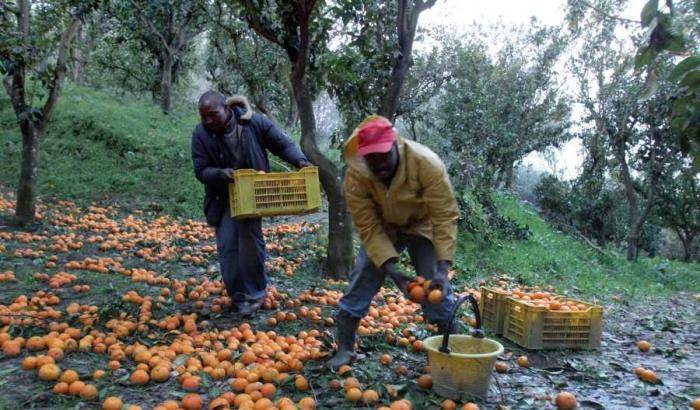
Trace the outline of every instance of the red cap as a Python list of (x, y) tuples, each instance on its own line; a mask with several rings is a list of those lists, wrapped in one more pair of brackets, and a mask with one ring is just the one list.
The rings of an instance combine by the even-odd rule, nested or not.
[(392, 148), (393, 144), (396, 140), (396, 135), (390, 122), (384, 118), (376, 118), (363, 125), (358, 131), (358, 155), (363, 156), (373, 153), (386, 153)]

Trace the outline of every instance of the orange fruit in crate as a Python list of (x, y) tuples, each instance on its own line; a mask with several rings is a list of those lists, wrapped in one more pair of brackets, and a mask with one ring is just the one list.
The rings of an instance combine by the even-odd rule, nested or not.
[(470, 402), (463, 405), (462, 410), (479, 410), (479, 406), (474, 403)]
[(555, 403), (558, 410), (574, 410), (577, 406), (577, 401), (575, 397), (572, 393), (566, 392), (560, 392), (555, 399)]

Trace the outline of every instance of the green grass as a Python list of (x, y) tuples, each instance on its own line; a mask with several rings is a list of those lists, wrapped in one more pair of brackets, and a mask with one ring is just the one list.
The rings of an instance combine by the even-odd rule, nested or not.
[(556, 230), (542, 219), (531, 206), (523, 204), (513, 197), (498, 194), (495, 199), (501, 211), (521, 224), (527, 224), (532, 232), (530, 239), (523, 241), (500, 240), (497, 244), (487, 245), (471, 234), (466, 233), (460, 234), (457, 261), (458, 266), (467, 272), (467, 277), (481, 279), (487, 276), (504, 274), (518, 279), (527, 284), (551, 284), (562, 290), (588, 297), (604, 297), (613, 294), (622, 294), (631, 297), (664, 296), (680, 291), (700, 292), (700, 266), (696, 263), (685, 263), (659, 258), (640, 257), (637, 262), (627, 262), (623, 255), (602, 254), (586, 244)]
[[(153, 209), (183, 217), (200, 217), (203, 186), (193, 175), (190, 148), (190, 137), (199, 119), (195, 104), (185, 104), (175, 107), (171, 115), (164, 115), (157, 106), (147, 101), (130, 98), (118, 98), (101, 91), (71, 85), (67, 85), (50, 122), (41, 145), (38, 194), (45, 199), (51, 197), (74, 200), (82, 205), (105, 199), (111, 203), (129, 208)], [(21, 136), (7, 95), (1, 94), (0, 102), (0, 186), (7, 190), (14, 190), (19, 176), (21, 145)], [(271, 158), (275, 170), (282, 170), (277, 159)]]

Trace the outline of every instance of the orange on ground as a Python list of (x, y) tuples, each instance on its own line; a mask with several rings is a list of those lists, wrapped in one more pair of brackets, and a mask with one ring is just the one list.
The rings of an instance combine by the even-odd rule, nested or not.
[(69, 393), (69, 385), (65, 382), (58, 382), (53, 388), (53, 392), (57, 394), (64, 394), (64, 395)]
[(182, 408), (186, 410), (200, 410), (202, 406), (202, 400), (201, 396), (195, 393), (188, 393), (183, 397), (182, 402)]
[(441, 410), (456, 410), (457, 405), (456, 404), (455, 402), (449, 399), (447, 399), (442, 402)]
[(393, 359), (392, 358), (389, 354), (383, 354), (380, 358), (380, 363), (386, 366), (387, 366), (392, 363)]
[(345, 396), (348, 401), (355, 402), (359, 401), (362, 397), (362, 393), (359, 388), (355, 387), (352, 387), (346, 391), (346, 395)]
[(146, 385), (148, 382), (150, 378), (149, 374), (146, 371), (142, 370), (137, 370), (132, 373), (130, 380), (133, 384), (142, 385)]
[(60, 368), (56, 365), (52, 363), (48, 363), (41, 366), (39, 370), (39, 379), (46, 381), (53, 381), (58, 380), (61, 374)]
[(479, 406), (474, 403), (470, 402), (467, 403), (463, 405), (462, 410), (479, 410)]
[(648, 341), (644, 340), (640, 340), (642, 341), (637, 342), (637, 346), (640, 351), (643, 352), (647, 352), (650, 350), (651, 346), (651, 345)]
[(295, 386), (296, 390), (302, 391), (306, 391), (310, 388), (309, 387), (307, 379), (303, 376), (297, 376), (295, 380)]
[(575, 397), (572, 393), (566, 392), (560, 392), (555, 399), (555, 403), (558, 410), (574, 410), (577, 406), (577, 401)]
[(658, 382), (658, 378), (655, 372), (647, 369), (642, 372), (640, 378), (645, 382), (654, 384)]
[(78, 380), (69, 384), (69, 393), (72, 395), (78, 396), (86, 385), (87, 384), (83, 382)]
[(424, 389), (428, 389), (432, 388), (433, 383), (432, 376), (428, 374), (422, 374), (418, 379), (418, 386)]
[(502, 361), (497, 361), (495, 365), (495, 370), (499, 373), (505, 373), (508, 371), (508, 367), (509, 368), (507, 363)]
[(107, 398), (106, 398), (103, 403), (103, 410), (121, 410), (122, 406), (122, 402), (121, 398), (115, 396), (111, 396)]
[(524, 356), (520, 356), (517, 360), (518, 365), (521, 367), (525, 367), (525, 368), (529, 367), (529, 361), (528, 357), (523, 355)]
[(379, 398), (379, 394), (374, 390), (370, 389), (365, 391), (362, 394), (362, 399), (365, 404), (369, 405), (373, 405), (378, 402)]
[(84, 386), (80, 392), (80, 397), (85, 401), (91, 401), (95, 400), (98, 396), (98, 391), (95, 385), (89, 384), (88, 384)]

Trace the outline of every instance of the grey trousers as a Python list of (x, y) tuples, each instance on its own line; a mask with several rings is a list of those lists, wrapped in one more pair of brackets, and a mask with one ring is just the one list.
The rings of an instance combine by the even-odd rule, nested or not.
[(220, 270), (228, 294), (234, 303), (239, 303), (245, 301), (256, 301), (266, 297), (267, 279), (265, 268), (265, 244), (262, 229), (261, 219), (246, 219), (236, 220), (231, 218), (230, 211), (226, 210), (220, 224), (216, 229), (216, 241)]
[[(373, 298), (383, 285), (386, 275), (384, 271), (376, 267), (369, 258), (364, 245), (359, 250), (349, 284), (339, 303), (339, 308), (356, 318), (362, 318), (367, 314)], [(394, 246), (399, 254), (404, 250), (408, 250), (411, 261), (418, 275), (422, 276), (427, 279), (432, 279), (437, 267), (437, 259), (434, 247), (431, 241), (424, 237), (413, 235), (399, 234)], [(431, 323), (442, 324), (447, 322), (455, 301), (453, 290), (449, 287), (443, 290), (443, 301), (439, 304), (432, 304), (426, 301), (421, 304), (425, 319)]]

